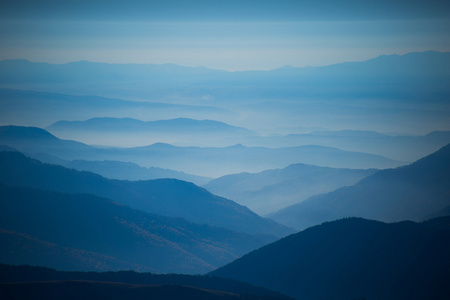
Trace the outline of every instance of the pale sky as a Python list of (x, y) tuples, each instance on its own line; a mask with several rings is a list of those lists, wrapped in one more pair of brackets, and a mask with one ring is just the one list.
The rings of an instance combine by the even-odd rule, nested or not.
[(113, 63), (173, 63), (188, 66), (204, 66), (212, 68), (230, 70), (271, 69), (285, 65), (300, 66), (310, 66), (326, 65), (347, 61), (360, 61), (383, 55), (432, 50), (441, 51), (450, 51), (450, 37), (449, 4), (440, 4), (444, 1), (381, 1), (375, 2), (346, 0), (341, 2), (328, 0), (308, 1), (279, 0), (275, 1), (220, 1), (208, 0), (125, 1), (104, 0), (90, 1), (33, 1), (18, 0), (1, 2), (0, 11), (0, 59), (27, 59), (35, 62), (64, 63), (83, 60)]

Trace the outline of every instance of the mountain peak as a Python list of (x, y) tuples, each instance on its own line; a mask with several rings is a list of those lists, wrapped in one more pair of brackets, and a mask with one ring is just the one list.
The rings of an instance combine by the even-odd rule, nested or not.
[(24, 139), (52, 139), (56, 140), (57, 138), (53, 135), (48, 132), (47, 131), (37, 127), (32, 127), (16, 126), (11, 125), (7, 126), (0, 126), (0, 137), (8, 139), (17, 139), (15, 138)]

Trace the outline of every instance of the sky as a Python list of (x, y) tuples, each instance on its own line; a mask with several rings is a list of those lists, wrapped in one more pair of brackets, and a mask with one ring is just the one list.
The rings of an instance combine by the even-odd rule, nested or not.
[(3, 0), (0, 5), (0, 59), (27, 59), (35, 62), (64, 63), (83, 60), (112, 63), (173, 63), (188, 66), (202, 66), (233, 71), (246, 70), (272, 69), (287, 65), (300, 67), (327, 65), (347, 61), (363, 61), (380, 55), (401, 54), (431, 50), (450, 51), (450, 3), (435, 0), (423, 1), (416, 0), (380, 1), (348, 0), (339, 1), (323, 0), (310, 1), (294, 0), (260, 1), (248, 0), (146, 0), (123, 1), (111, 0), (69, 0), (65, 1)]

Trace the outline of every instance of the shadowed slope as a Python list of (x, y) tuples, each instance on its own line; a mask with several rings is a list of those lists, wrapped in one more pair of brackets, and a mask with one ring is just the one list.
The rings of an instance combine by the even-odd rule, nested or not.
[(248, 254), (232, 263), (212, 272), (212, 275), (240, 280), (281, 292), (299, 299), (357, 299), (363, 297), (370, 299), (448, 299), (450, 292), (448, 273), (450, 269), (450, 219), (447, 217), (422, 223), (405, 222), (390, 224), (356, 218), (345, 219), (326, 223), (308, 229), (280, 240)]
[(149, 270), (160, 272), (203, 273), (232, 260), (247, 252), (265, 243), (254, 237), (215, 227), (194, 224), (179, 218), (162, 217), (126, 207), (96, 196), (84, 194), (66, 194), (29, 188), (14, 188), (0, 185), (0, 223), (2, 244), (0, 257), (3, 263), (43, 265), (51, 267), (76, 270), (116, 270), (120, 269)]
[(107, 198), (122, 204), (156, 214), (174, 217), (181, 217), (193, 222), (209, 224), (252, 234), (262, 234), (271, 235), (273, 240), (277, 236), (282, 236), (293, 232), (292, 230), (268, 219), (264, 219), (257, 215), (247, 208), (227, 199), (216, 196), (201, 188), (191, 183), (172, 179), (162, 179), (147, 181), (130, 181), (110, 180), (93, 173), (76, 171), (59, 166), (47, 164), (28, 158), (18, 152), (0, 152), (0, 182), (12, 186), (33, 187), (48, 190), (70, 193), (87, 193)]
[(248, 296), (254, 295), (261, 297), (257, 299), (288, 299), (288, 297), (266, 289), (230, 279), (221, 278), (205, 275), (165, 274), (145, 273), (141, 273), (133, 271), (105, 272), (80, 272), (58, 271), (52, 269), (41, 267), (23, 266), (13, 266), (0, 264), (0, 282), (8, 283), (21, 282), (26, 282), (49, 281), (53, 282), (58, 281), (79, 281), (120, 283), (134, 285), (159, 285), (188, 286), (200, 289), (226, 292), (232, 294), (236, 294)]

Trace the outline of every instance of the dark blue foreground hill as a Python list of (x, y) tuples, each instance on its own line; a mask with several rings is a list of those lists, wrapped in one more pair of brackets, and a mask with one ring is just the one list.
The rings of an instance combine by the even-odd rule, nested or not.
[(107, 198), (119, 203), (154, 214), (184, 218), (189, 221), (197, 223), (223, 227), (229, 229), (250, 234), (268, 235), (271, 240), (292, 233), (292, 230), (269, 219), (262, 218), (247, 208), (227, 199), (213, 195), (206, 190), (188, 182), (172, 179), (162, 179), (146, 181), (132, 181), (110, 180), (93, 173), (76, 171), (59, 166), (42, 163), (36, 160), (28, 158), (17, 152), (5, 152), (0, 152), (0, 182), (10, 186), (31, 187), (52, 191), (68, 193), (87, 193)]
[(145, 300), (149, 299), (156, 300), (176, 300), (180, 299), (187, 300), (275, 300), (286, 299), (279, 297), (248, 295), (240, 295), (226, 292), (211, 290), (205, 290), (187, 286), (167, 285), (135, 285), (119, 283), (103, 282), (75, 281), (48, 281), (46, 282), (6, 283), (0, 283), (0, 297), (4, 297), (9, 300), (23, 300), (27, 299), (42, 300), (57, 300), (61, 299), (70, 300), (76, 300), (80, 299), (89, 300), (105, 299), (112, 300)]
[(239, 280), (284, 293), (297, 299), (358, 299), (363, 297), (367, 299), (411, 299), (450, 299), (450, 216), (421, 223), (405, 222), (389, 224), (357, 218), (344, 219), (326, 223), (308, 229), (280, 240), (248, 254), (232, 263), (212, 272), (212, 275)]
[(244, 254), (265, 244), (256, 237), (216, 227), (195, 224), (180, 218), (171, 218), (147, 213), (127, 207), (93, 195), (59, 193), (30, 188), (7, 187), (0, 183), (0, 263), (38, 265), (65, 270), (92, 271), (123, 270), (123, 269), (164, 273), (172, 272), (194, 274), (204, 273), (233, 260)]
[[(123, 284), (126, 288), (130, 287), (145, 288), (151, 286), (160, 286), (173, 287), (173, 292), (183, 285), (186, 289), (193, 288), (213, 293), (216, 292), (220, 297), (233, 296), (239, 295), (238, 299), (256, 300), (285, 299), (292, 299), (281, 294), (260, 287), (256, 287), (249, 284), (233, 280), (204, 275), (167, 274), (143, 273), (131, 271), (107, 272), (78, 272), (58, 271), (49, 268), (26, 266), (16, 266), (0, 264), (0, 282), (6, 284), (20, 283), (14, 287), (19, 287), (29, 282), (40, 282), (35, 286), (40, 288), (40, 284), (51, 283), (58, 283), (80, 281), (85, 283), (89, 282), (92, 284), (96, 283), (101, 284), (106, 282), (110, 283)], [(174, 297), (170, 297), (170, 290), (161, 294), (165, 296), (164, 300), (171, 299), (188, 299), (189, 292), (182, 296)], [(87, 290), (87, 297), (94, 296), (92, 291)], [(156, 295), (150, 294), (147, 299), (155, 299)]]

